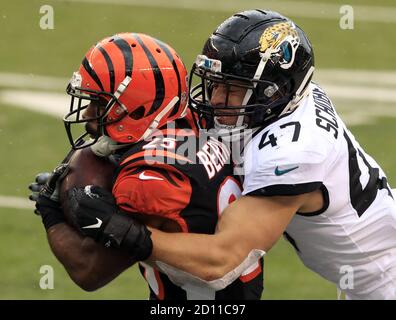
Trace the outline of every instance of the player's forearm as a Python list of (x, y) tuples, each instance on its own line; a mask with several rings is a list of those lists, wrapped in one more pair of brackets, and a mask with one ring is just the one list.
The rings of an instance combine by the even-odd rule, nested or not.
[(266, 252), (272, 247), (282, 234), (301, 201), (296, 202), (291, 199), (266, 199), (258, 197), (244, 197), (229, 206), (223, 213), (218, 225), (218, 229), (214, 235), (192, 234), (166, 234), (152, 229), (153, 252), (149, 260), (159, 260), (208, 281), (221, 278), (229, 272), (240, 266), (253, 250), (257, 249)]
[(246, 236), (240, 233), (238, 226), (238, 221), (229, 223), (230, 217), (227, 215), (223, 215), (218, 226), (230, 225), (230, 228), (222, 232), (218, 229), (215, 235), (186, 233), (167, 233), (159, 231), (156, 229), (149, 229), (152, 231), (153, 251), (150, 257), (149, 262), (160, 261), (182, 270), (204, 280), (209, 281), (221, 278), (227, 273), (237, 267), (247, 256), (250, 250), (245, 246), (243, 241), (236, 241)]
[(50, 228), (47, 233), (48, 241), (53, 252), (56, 257), (62, 264), (74, 282), (84, 289), (88, 289), (89, 285), (86, 284), (86, 275), (88, 274), (87, 270), (89, 270), (92, 259), (90, 257), (92, 250), (89, 245), (90, 239), (86, 240), (68, 225), (65, 223), (61, 223)]
[(187, 272), (204, 280), (209, 281), (220, 278), (227, 272), (233, 269), (238, 263), (239, 259), (243, 260), (239, 256), (234, 254), (223, 247), (218, 236), (199, 234), (167, 233), (152, 229), (153, 251), (149, 261), (151, 262), (160, 261)]
[[(112, 249), (107, 249), (96, 243), (92, 239), (82, 236), (67, 224), (63, 223), (51, 227), (48, 231), (48, 241), (54, 254), (63, 265), (73, 281), (83, 289), (89, 291), (95, 290), (103, 286), (112, 280), (127, 268), (133, 264), (132, 260), (125, 252), (118, 252)], [(112, 264), (112, 261), (117, 261), (116, 265)]]

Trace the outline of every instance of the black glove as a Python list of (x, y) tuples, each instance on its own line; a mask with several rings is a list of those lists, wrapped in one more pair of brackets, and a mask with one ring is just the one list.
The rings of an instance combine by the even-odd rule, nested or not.
[(72, 221), (78, 226), (82, 234), (101, 242), (103, 236), (103, 232), (111, 217), (117, 210), (116, 202), (112, 194), (103, 188), (96, 186), (90, 186), (90, 185), (83, 188), (73, 188), (68, 191), (67, 197)]
[(74, 188), (68, 191), (68, 198), (71, 214), (73, 221), (79, 228), (81, 233), (108, 247), (119, 248), (127, 250), (134, 259), (141, 261), (146, 259), (151, 255), (152, 249), (151, 232), (147, 229), (145, 225), (141, 224), (130, 216), (120, 211), (111, 192), (97, 186), (87, 186), (84, 188)]
[(44, 172), (36, 175), (35, 182), (31, 183), (28, 187), (32, 192), (29, 196), (29, 200), (36, 202), (37, 202), (39, 194), (39, 193), (41, 190), (45, 185), (51, 176), (51, 173), (49, 172)]
[[(67, 173), (69, 169), (68, 164), (61, 164), (53, 170), (53, 171), (49, 176), (46, 174), (39, 174), (36, 178), (36, 183), (29, 184), (29, 188), (33, 192), (29, 197), (29, 199), (36, 202), (36, 208), (35, 213), (41, 215), (44, 226), (46, 230), (59, 223), (65, 222), (65, 220), (62, 209), (59, 202), (59, 186), (60, 182)], [(43, 185), (44, 179), (46, 181)]]
[[(29, 200), (36, 202), (38, 201), (38, 197), (40, 192), (51, 178), (52, 179), (47, 187), (47, 195), (50, 190), (52, 193), (50, 198), (55, 201), (59, 203), (59, 185), (62, 180), (67, 174), (69, 172), (69, 168), (68, 164), (71, 158), (76, 150), (71, 149), (62, 161), (60, 165), (55, 168), (52, 173), (48, 172), (38, 173), (35, 179), (35, 182), (31, 183), (28, 187), (32, 192), (29, 196)], [(79, 146), (85, 142), (81, 139), (76, 141), (74, 145)], [(40, 214), (36, 209), (35, 211), (36, 214)], [(54, 175), (55, 171), (57, 173)]]

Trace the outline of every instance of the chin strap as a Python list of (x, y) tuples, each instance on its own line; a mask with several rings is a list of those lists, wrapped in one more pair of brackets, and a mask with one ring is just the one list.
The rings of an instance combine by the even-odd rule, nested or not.
[(114, 153), (115, 151), (119, 149), (124, 148), (130, 144), (119, 144), (108, 136), (104, 135), (103, 135), (101, 136), (100, 136), (97, 142), (90, 147), (92, 151), (96, 156), (101, 157), (107, 157)]
[[(216, 130), (214, 136), (219, 137), (221, 137), (223, 141), (229, 142), (233, 142), (241, 140), (249, 131), (247, 128), (247, 124), (244, 124), (240, 126), (238, 126), (232, 125), (234, 126), (225, 125), (221, 124), (215, 116), (214, 121), (214, 127)], [(238, 116), (241, 117), (245, 117), (243, 116)]]

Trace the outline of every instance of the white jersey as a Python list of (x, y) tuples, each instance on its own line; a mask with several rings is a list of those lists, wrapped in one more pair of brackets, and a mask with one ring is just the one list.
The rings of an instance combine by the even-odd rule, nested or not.
[(293, 245), (305, 265), (325, 278), (333, 282), (351, 298), (361, 299), (396, 299), (396, 204), (384, 173), (374, 159), (366, 154), (334, 110), (332, 103), (320, 87), (311, 82), (308, 95), (296, 110), (266, 127), (256, 134), (247, 147), (244, 157), (245, 182), (243, 195), (295, 195), (313, 191), (318, 189), (322, 191), (325, 204), (321, 210), (307, 214), (295, 214), (284, 235)]

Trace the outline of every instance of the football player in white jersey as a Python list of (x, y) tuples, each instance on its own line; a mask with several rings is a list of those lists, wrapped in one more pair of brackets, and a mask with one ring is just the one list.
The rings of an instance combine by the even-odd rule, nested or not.
[[(181, 234), (168, 234), (150, 228), (153, 249), (150, 259), (169, 274), (174, 273), (173, 280), (178, 283), (191, 281), (199, 285), (208, 285), (218, 289), (230, 282), (272, 247), (284, 233), (305, 265), (336, 285), (351, 299), (396, 299), (396, 204), (385, 174), (373, 158), (366, 154), (338, 115), (330, 99), (320, 87), (311, 81), (314, 68), (314, 57), (312, 47), (304, 32), (290, 20), (273, 11), (250, 10), (233, 15), (219, 26), (206, 43), (192, 70), (192, 76), (200, 78), (200, 84), (191, 90), (190, 103), (201, 127), (207, 129), (226, 130), (238, 137), (253, 129), (253, 136), (243, 152), (244, 186), (243, 196), (228, 207), (223, 213), (215, 235)], [(342, 281), (347, 271), (350, 281)]]

